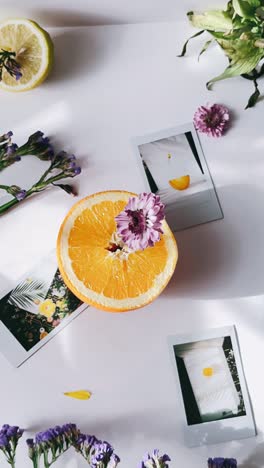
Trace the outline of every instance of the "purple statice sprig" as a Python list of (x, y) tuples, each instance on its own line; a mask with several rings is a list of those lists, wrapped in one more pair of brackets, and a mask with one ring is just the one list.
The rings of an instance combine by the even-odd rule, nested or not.
[(10, 131), (0, 137), (0, 171), (8, 167), (16, 162), (21, 160), (21, 157), (29, 155), (35, 156), (41, 160), (50, 161), (54, 156), (54, 149), (48, 137), (45, 137), (43, 132), (39, 131), (32, 134), (28, 139), (26, 143), (19, 147), (17, 144), (12, 142), (13, 133)]
[(53, 159), (54, 155), (54, 149), (48, 137), (46, 137), (42, 131), (37, 131), (28, 137), (27, 142), (18, 148), (16, 154), (21, 157), (28, 155), (32, 155), (37, 157), (41, 160), (45, 161), (49, 161)]
[(18, 146), (14, 143), (12, 143), (12, 138), (13, 134), (12, 131), (8, 131), (8, 132), (0, 136), (0, 171), (11, 165), (15, 162), (19, 161), (21, 158), (16, 153)]
[[(2, 189), (13, 196), (12, 200), (0, 206), (0, 216), (18, 203), (36, 193), (43, 191), (52, 185), (61, 189), (69, 194), (76, 195), (74, 188), (68, 184), (54, 183), (64, 179), (77, 177), (81, 172), (81, 168), (78, 164), (75, 155), (69, 155), (66, 151), (62, 151), (50, 157), (50, 163), (47, 169), (40, 178), (30, 189), (26, 190), (15, 185), (10, 186), (0, 185), (0, 189)], [(42, 152), (41, 160), (43, 155)]]
[(171, 460), (170, 457), (166, 454), (160, 455), (158, 449), (154, 449), (152, 453), (147, 453), (141, 462), (139, 466), (139, 468), (169, 468), (169, 466), (168, 462), (172, 461)]
[(95, 436), (80, 434), (79, 438), (75, 447), (76, 451), (81, 454), (90, 466), (90, 468), (116, 468), (120, 461), (120, 458), (115, 454), (112, 446), (107, 442), (98, 440)]
[(19, 428), (18, 426), (11, 426), (5, 423), (0, 430), (0, 449), (5, 456), (7, 461), (12, 468), (16, 467), (15, 466), (16, 449), (18, 444), (19, 439), (22, 437), (24, 430)]
[(66, 452), (71, 446), (75, 446), (79, 437), (80, 432), (74, 423), (69, 423), (62, 426), (56, 426), (45, 431), (37, 433), (35, 439), (28, 439), (27, 442), (29, 458), (32, 460), (34, 468), (38, 468), (42, 459), (45, 468), (48, 468), (54, 464), (62, 454)]
[(209, 458), (208, 461), (208, 468), (237, 468), (237, 460), (233, 458), (223, 458), (220, 457), (216, 458)]
[(212, 104), (214, 105), (200, 106), (194, 114), (194, 124), (197, 131), (204, 133), (208, 136), (217, 137), (221, 137), (226, 131), (230, 123), (230, 113), (228, 109), (224, 106), (219, 104)]
[(164, 205), (161, 201), (159, 196), (152, 193), (142, 193), (137, 196), (130, 198), (124, 209), (115, 219), (117, 227), (117, 233), (126, 246), (133, 251), (143, 250), (148, 247), (152, 247), (155, 243), (159, 241), (162, 233), (163, 235), (162, 222), (165, 218)]
[(10, 52), (3, 49), (1, 49), (0, 54), (0, 81), (2, 81), (3, 73), (5, 71), (12, 77), (17, 81), (21, 79), (22, 77), (21, 66), (15, 58), (16, 57), (16, 53), (14, 52)]

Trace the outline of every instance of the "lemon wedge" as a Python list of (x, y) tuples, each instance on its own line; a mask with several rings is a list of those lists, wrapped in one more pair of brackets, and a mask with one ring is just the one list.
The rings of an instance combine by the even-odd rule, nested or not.
[(0, 24), (0, 49), (16, 53), (15, 59), (21, 66), (22, 77), (18, 80), (13, 77), (5, 70), (3, 70), (2, 80), (0, 83), (1, 88), (8, 91), (25, 91), (30, 90), (41, 84), (45, 80), (49, 73), (53, 63), (54, 49), (52, 41), (48, 33), (44, 30), (35, 22), (27, 19), (10, 19)]

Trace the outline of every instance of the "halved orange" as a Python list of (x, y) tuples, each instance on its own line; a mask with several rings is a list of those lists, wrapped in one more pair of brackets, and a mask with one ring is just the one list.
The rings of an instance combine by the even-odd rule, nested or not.
[(188, 188), (190, 184), (190, 177), (189, 175), (185, 175), (178, 178), (176, 178), (168, 181), (171, 187), (177, 190), (184, 190)]
[(113, 241), (115, 237), (116, 227), (115, 217), (123, 210), (133, 193), (122, 191), (107, 191), (94, 194), (83, 199), (73, 206), (62, 223), (57, 240), (57, 255), (60, 272), (66, 284), (73, 293), (83, 301), (103, 310), (121, 312), (140, 308), (153, 301), (162, 291), (169, 281), (174, 271), (178, 257), (177, 245), (174, 236), (165, 220), (163, 222), (163, 229), (164, 233), (154, 247), (149, 247), (142, 251), (128, 252), (113, 248)]

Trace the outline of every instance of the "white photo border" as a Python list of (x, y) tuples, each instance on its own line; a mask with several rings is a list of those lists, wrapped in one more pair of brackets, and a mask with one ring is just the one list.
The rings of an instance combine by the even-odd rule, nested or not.
[(142, 162), (139, 150), (139, 146), (152, 142), (178, 135), (184, 134), (190, 132), (192, 136), (198, 155), (202, 167), (205, 175), (211, 183), (210, 195), (210, 201), (207, 203), (194, 203), (191, 210), (186, 209), (186, 202), (181, 201), (177, 202), (177, 215), (176, 220), (173, 215), (167, 212), (166, 218), (171, 228), (174, 232), (180, 231), (191, 227), (209, 222), (219, 220), (224, 218), (223, 212), (209, 168), (203, 152), (199, 138), (193, 123), (191, 122), (180, 125), (141, 136), (136, 136), (131, 139), (132, 148), (138, 163), (141, 175), (144, 182), (144, 187), (147, 192), (151, 191)]
[[(221, 443), (240, 439), (253, 437), (257, 435), (256, 425), (251, 402), (245, 377), (241, 356), (236, 327), (236, 325), (219, 328), (214, 328), (203, 331), (199, 331), (192, 333), (181, 335), (168, 336), (167, 341), (168, 343), (171, 362), (176, 380), (177, 390), (177, 395), (180, 402), (181, 412), (181, 421), (183, 428), (183, 433), (185, 445), (192, 447), (210, 444)], [(210, 422), (205, 422), (193, 425), (187, 425), (186, 415), (179, 376), (174, 351), (174, 346), (177, 345), (216, 338), (224, 337), (228, 335), (231, 339), (242, 393), (245, 406), (246, 415), (237, 417), (224, 419)]]
[[(72, 321), (83, 311), (89, 307), (89, 305), (83, 302), (75, 311), (71, 313), (69, 317), (64, 318), (62, 322), (55, 329), (48, 333), (48, 335), (42, 339), (28, 351), (24, 348), (12, 333), (0, 319), (0, 351), (5, 357), (14, 367), (18, 368), (46, 344)], [(56, 251), (51, 251), (29, 270), (27, 271), (19, 278), (9, 283), (5, 289), (0, 291), (0, 300), (2, 299), (17, 286), (16, 285), (25, 280), (25, 276), (39, 266), (40, 266), (42, 261), (48, 257), (54, 255), (56, 259)]]

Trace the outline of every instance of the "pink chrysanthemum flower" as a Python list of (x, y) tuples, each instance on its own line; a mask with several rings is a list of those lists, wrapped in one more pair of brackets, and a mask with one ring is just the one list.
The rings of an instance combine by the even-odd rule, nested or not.
[(141, 250), (153, 245), (160, 240), (160, 236), (163, 232), (162, 227), (162, 221), (165, 217), (164, 210), (164, 205), (160, 202), (160, 197), (152, 193), (143, 193), (135, 197), (131, 197), (124, 210), (115, 218), (117, 225), (117, 232), (127, 247), (134, 251)]
[(222, 136), (226, 130), (228, 126), (230, 118), (229, 110), (225, 106), (218, 104), (214, 104), (211, 106), (202, 106), (198, 108), (194, 115), (194, 124), (196, 129), (200, 132), (205, 133), (209, 136), (218, 137)]

